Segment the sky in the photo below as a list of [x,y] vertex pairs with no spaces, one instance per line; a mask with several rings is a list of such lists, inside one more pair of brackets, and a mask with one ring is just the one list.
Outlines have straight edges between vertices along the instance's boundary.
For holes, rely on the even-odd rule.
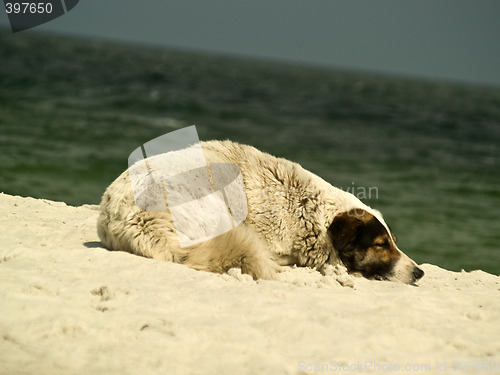
[[[194,50],[309,64],[339,68],[500,86],[500,1],[496,0],[343,0],[256,0],[252,1],[228,0],[80,0],[79,4],[66,14],[50,22],[22,32],[31,33],[40,30],[66,34]],[[9,26],[4,6],[0,3],[0,26]]]

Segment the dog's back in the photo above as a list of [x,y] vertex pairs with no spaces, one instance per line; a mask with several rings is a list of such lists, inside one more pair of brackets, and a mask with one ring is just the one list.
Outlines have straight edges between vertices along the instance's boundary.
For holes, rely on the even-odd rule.
[[[255,278],[272,279],[279,268],[275,257],[263,235],[257,232],[253,226],[245,222],[218,236],[190,246],[181,246],[169,207],[163,210],[143,210],[136,204],[130,181],[129,170],[126,170],[109,186],[102,197],[97,226],[97,231],[103,245],[108,249],[125,251],[151,258],[181,263],[195,269],[221,273],[233,268],[238,268]],[[207,163],[235,163],[238,159],[248,164],[250,155],[261,153],[250,146],[241,146],[231,142],[210,142],[202,143]],[[192,217],[196,216],[198,212],[192,212]],[[189,218],[189,212],[185,216]]]

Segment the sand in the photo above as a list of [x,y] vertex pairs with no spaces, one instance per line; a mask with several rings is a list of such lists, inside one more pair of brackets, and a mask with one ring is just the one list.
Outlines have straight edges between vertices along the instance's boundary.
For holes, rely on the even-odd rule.
[[342,267],[331,268],[326,277],[311,269],[291,268],[282,273],[279,281],[256,281],[234,269],[223,275],[191,270],[181,265],[148,259],[122,252],[111,252],[101,248],[95,229],[97,206],[70,207],[63,203],[0,194],[0,374],[272,374],[386,372],[463,373],[500,373],[500,277],[482,271],[452,272],[427,263],[421,266],[426,274],[417,287],[391,282],[371,281],[348,275]]

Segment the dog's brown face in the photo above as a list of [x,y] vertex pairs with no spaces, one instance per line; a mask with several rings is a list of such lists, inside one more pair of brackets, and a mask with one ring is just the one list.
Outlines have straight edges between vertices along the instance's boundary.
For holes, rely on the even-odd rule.
[[394,235],[372,214],[362,209],[354,209],[336,216],[329,229],[333,245],[340,258],[350,273],[360,272],[367,279],[388,280],[398,281],[411,284],[423,277],[424,273],[415,263],[397,248]]

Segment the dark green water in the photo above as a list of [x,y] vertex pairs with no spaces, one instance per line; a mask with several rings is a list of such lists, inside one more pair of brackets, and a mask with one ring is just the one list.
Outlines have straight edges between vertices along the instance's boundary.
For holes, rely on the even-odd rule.
[[65,201],[69,204],[98,203],[105,188],[127,165],[128,154],[142,143],[180,127],[196,124],[200,139],[229,139],[253,145],[263,150],[298,162],[334,185],[361,195],[371,193],[371,199],[363,199],[382,212],[396,234],[401,248],[419,263],[430,262],[452,270],[482,269],[495,274],[500,274],[500,167],[500,89],[413,80],[190,53],[59,37],[28,32],[16,34],[3,30],[0,35],[0,192]]

